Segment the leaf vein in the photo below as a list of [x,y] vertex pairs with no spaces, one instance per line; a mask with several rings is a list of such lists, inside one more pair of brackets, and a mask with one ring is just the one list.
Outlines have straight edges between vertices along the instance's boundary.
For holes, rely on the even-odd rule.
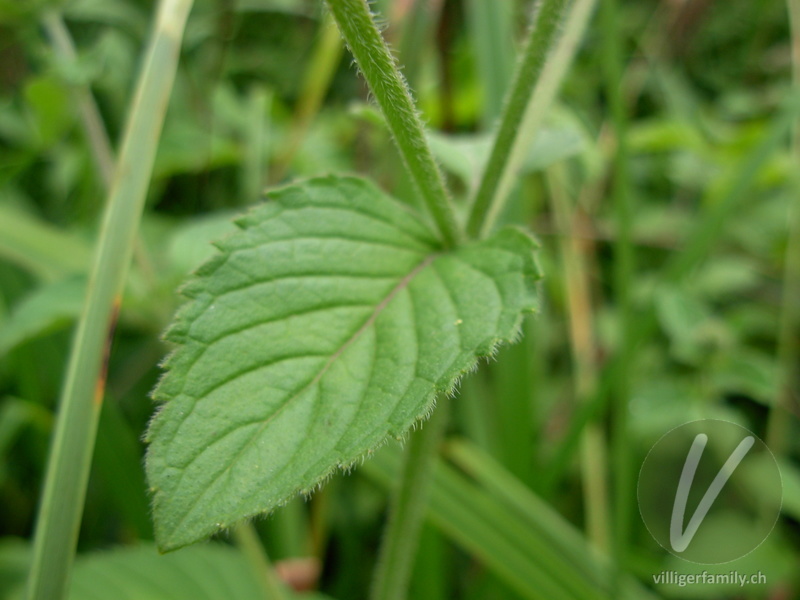
[[[417,274],[435,260],[437,254],[431,254],[420,263],[403,278],[376,307],[374,311],[361,327],[333,354],[317,375],[306,385],[284,401],[273,414],[263,421],[253,434],[227,463],[225,467],[216,473],[206,485],[202,493],[195,496],[186,508],[183,516],[173,530],[178,530],[200,502],[216,484],[223,475],[230,472],[232,467],[269,424],[290,404],[321,379],[331,366],[352,343],[362,335],[364,331],[372,325],[377,317],[398,293],[407,287]],[[189,466],[208,450],[208,445],[181,470],[178,480],[178,487]]]

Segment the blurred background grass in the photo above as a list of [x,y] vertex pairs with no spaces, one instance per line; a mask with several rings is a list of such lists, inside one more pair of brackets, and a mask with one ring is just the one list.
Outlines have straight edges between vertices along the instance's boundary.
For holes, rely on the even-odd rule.
[[[601,2],[559,98],[534,142],[502,221],[528,225],[542,243],[542,312],[525,323],[525,337],[463,382],[441,460],[412,585],[413,599],[671,597],[800,599],[800,440],[797,420],[800,227],[790,227],[791,208],[800,202],[800,163],[789,138],[799,105],[792,101],[792,41],[786,4],[777,0],[654,0]],[[204,0],[194,4],[110,362],[109,379],[82,529],[73,598],[250,598],[247,576],[235,549],[210,545],[157,559],[146,543],[152,536],[140,438],[154,407],[148,397],[166,349],[158,338],[179,301],[174,289],[212,251],[209,242],[230,231],[229,217],[256,201],[263,187],[332,171],[360,172],[412,205],[417,202],[382,122],[319,2],[299,0]],[[74,321],[79,313],[104,190],[151,18],[153,3],[139,0],[71,0],[60,3],[0,1],[0,598],[11,594],[24,575],[50,431]],[[670,428],[700,417],[739,422],[767,441],[780,463],[784,480],[784,510],[773,534],[753,553],[718,570],[766,573],[766,586],[653,586],[652,575],[666,569],[691,570],[652,541],[635,508],[635,478],[647,450]],[[480,173],[532,4],[524,0],[382,0],[374,3],[431,131],[431,145],[447,174],[462,213]],[[300,499],[255,525],[274,559],[317,558],[281,564],[293,575],[336,599],[365,598],[390,487],[400,466],[394,445],[350,474],[336,477],[309,501]]]

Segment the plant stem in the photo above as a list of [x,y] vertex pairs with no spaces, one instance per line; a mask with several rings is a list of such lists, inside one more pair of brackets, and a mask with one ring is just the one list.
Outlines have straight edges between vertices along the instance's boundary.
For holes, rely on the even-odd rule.
[[486,2],[486,0],[467,0],[465,7],[467,31],[472,39],[472,45],[477,65],[477,69],[482,85],[484,100],[483,123],[490,128],[503,110],[503,102],[513,75],[515,63],[513,2]]
[[440,171],[433,157],[425,137],[423,125],[416,110],[407,85],[397,67],[396,63],[373,20],[366,0],[327,0],[342,35],[364,76],[384,115],[410,176],[432,216],[446,247],[451,247],[461,241],[462,236]]
[[[527,44],[517,70],[490,156],[485,167],[474,201],[467,227],[468,236],[484,236],[490,231],[502,210],[513,182],[530,144],[557,92],[559,85],[571,63],[596,0],[544,0],[532,22]],[[558,37],[558,27],[568,6],[571,6],[562,35]]]
[[288,597],[281,584],[258,536],[252,524],[248,522],[242,522],[235,526],[234,535],[238,546],[247,559],[256,574],[262,589],[264,600],[287,600]]
[[162,0],[124,135],[122,150],[108,198],[92,267],[87,298],[74,338],[50,454],[35,534],[32,564],[28,579],[27,598],[31,600],[57,600],[64,597],[77,541],[105,383],[105,372],[112,333],[144,203],[162,125],[176,70],[183,31],[192,2],[188,0]]
[[[797,338],[800,324],[800,237],[800,180],[795,174],[792,182],[794,191],[789,209],[787,246],[785,256],[782,302],[778,333],[778,394],[769,416],[766,440],[772,451],[781,456],[786,450],[793,421],[792,413],[797,414],[798,405],[793,401],[797,381],[796,368],[800,358],[800,343]],[[792,42],[791,48],[793,87],[796,93],[800,90],[800,0],[787,0]],[[800,121],[798,121],[793,132],[792,149],[795,161],[800,160]]]
[[370,597],[373,600],[404,600],[410,578],[431,484],[433,466],[449,414],[449,399],[442,395],[432,416],[423,426],[421,430],[411,435],[405,455],[401,481],[392,500],[391,511],[381,547]]
[[[78,109],[85,135],[105,194],[109,192],[113,182],[116,160],[108,134],[98,107],[88,85],[70,85],[73,97]],[[54,11],[48,11],[43,18],[43,23],[53,47],[60,59],[69,65],[76,65],[78,58],[73,39],[60,14]],[[155,273],[145,247],[141,240],[137,238],[134,248],[134,260],[146,282],[153,290],[157,285]]]
[[611,112],[611,118],[616,144],[613,159],[611,191],[615,214],[616,234],[614,245],[614,293],[619,334],[620,368],[615,379],[611,415],[612,428],[611,459],[613,476],[614,518],[613,554],[615,561],[611,589],[612,593],[617,593],[627,552],[633,491],[628,428],[628,415],[630,391],[630,360],[635,314],[632,306],[630,289],[634,276],[634,249],[632,237],[632,196],[630,188],[627,131],[627,120],[623,86],[623,62],[619,24],[621,17],[617,0],[601,0],[600,17],[602,32],[602,64],[606,88],[605,93]]
[[[589,260],[588,252],[578,238],[576,216],[565,188],[563,165],[555,164],[547,170],[548,193],[559,234],[559,244],[568,310],[570,343],[572,354],[574,391],[578,401],[582,405],[589,401],[597,386],[598,374],[597,356],[599,355],[594,333],[590,277],[587,267]],[[610,523],[607,446],[604,430],[596,423],[589,423],[583,431],[580,450],[581,462],[581,479],[583,491],[586,528],[588,536],[597,548],[607,552],[610,546]]]
[[255,85],[249,90],[247,100],[247,126],[243,132],[245,140],[245,154],[242,166],[241,179],[244,198],[248,204],[261,196],[265,184],[264,169],[264,148],[268,143],[270,132],[269,123],[265,117],[270,111],[273,99],[272,93],[261,86]]
[[[432,36],[443,9],[444,0],[412,0],[411,6],[404,10],[408,12],[403,16],[397,51],[403,62],[403,74],[411,89],[418,85],[422,65],[431,50]],[[394,2],[394,12],[403,11],[403,3]]]
[[[105,190],[111,186],[114,170],[114,154],[103,121],[96,103],[88,87],[84,86],[72,86],[72,92],[74,97],[93,158],[98,170]],[[53,47],[57,52],[60,60],[70,63],[76,63],[77,55],[72,38],[60,14],[54,11],[48,11],[43,18],[43,24]]]
[[274,170],[273,178],[277,183],[283,179],[303,141],[314,118],[318,113],[335,74],[340,61],[343,49],[340,36],[329,15],[325,15],[319,29],[318,37],[308,66],[304,76],[299,97],[288,136],[287,150],[278,157]]

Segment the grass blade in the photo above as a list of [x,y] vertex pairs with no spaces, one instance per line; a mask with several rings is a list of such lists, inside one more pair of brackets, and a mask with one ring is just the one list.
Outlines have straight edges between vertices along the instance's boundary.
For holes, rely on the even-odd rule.
[[[629,346],[633,330],[636,325],[630,290],[633,285],[635,275],[634,250],[632,235],[634,209],[630,178],[626,107],[623,95],[624,91],[622,45],[624,41],[619,25],[621,17],[617,0],[602,0],[599,13],[602,30],[602,64],[605,82],[605,93],[611,112],[611,120],[616,143],[613,158],[611,190],[616,228],[616,238],[614,244],[614,289],[619,338],[623,347]],[[613,476],[613,553],[615,561],[615,583],[624,567],[633,510],[633,466],[630,459],[629,429],[628,420],[630,392],[630,370],[628,360],[629,354],[623,350],[621,357],[622,362],[614,386],[614,398],[611,409],[611,423],[610,465]]]
[[[569,316],[569,335],[573,367],[574,394],[581,405],[586,403],[594,392],[598,379],[596,329],[592,307],[591,284],[587,265],[591,263],[591,256],[585,256],[590,252],[578,242],[575,212],[565,184],[566,175],[562,165],[553,165],[548,172],[549,194],[556,223],[562,235],[559,244]],[[592,423],[584,429],[581,444],[581,477],[586,527],[589,538],[600,548],[607,550],[610,544],[610,521],[607,449],[605,432],[600,425]]]
[[468,27],[471,38],[484,93],[484,124],[489,127],[501,113],[506,92],[513,75],[514,61],[514,47],[513,12],[514,8],[510,2],[488,2],[484,0],[468,0],[465,7]]
[[28,580],[27,596],[29,600],[56,600],[64,597],[75,550],[104,389],[104,364],[127,270],[131,258],[161,130],[176,70],[184,26],[191,6],[191,0],[163,0],[160,4],[154,33],[150,43],[123,139],[122,150],[107,203],[90,279],[89,292],[73,343],[47,470],[34,541],[34,557]]
[[90,249],[79,236],[60,229],[8,204],[0,204],[0,257],[29,271],[44,281],[56,281],[66,273],[84,273],[91,257]]
[[[605,592],[604,562],[592,553],[580,534],[549,506],[535,498],[527,488],[479,450],[456,443],[459,466],[464,466],[483,486],[474,484],[451,466],[441,461],[436,465],[428,510],[429,520],[448,537],[475,557],[524,598],[549,600],[553,598],[588,599],[604,599],[612,597]],[[391,486],[400,472],[401,458],[398,448],[387,447],[362,466],[361,471],[384,487]],[[619,598],[653,598],[650,594],[632,580],[627,580]]]
[[277,159],[273,179],[278,182],[282,181],[303,142],[314,119],[319,112],[337,69],[343,52],[343,45],[339,34],[330,16],[326,14],[320,25],[317,39],[306,71],[304,75],[299,97],[288,136],[287,148]]
[[[783,454],[787,448],[792,424],[796,421],[789,416],[797,413],[796,386],[797,381],[796,366],[800,358],[800,344],[797,333],[800,323],[800,240],[800,180],[796,175],[792,180],[794,187],[793,200],[790,205],[788,219],[788,239],[785,257],[783,293],[778,335],[778,358],[780,366],[778,396],[769,416],[767,432],[767,441],[774,453]],[[792,39],[792,49],[793,83],[795,91],[800,91],[800,0],[787,0]],[[793,134],[793,155],[796,162],[800,158],[800,122],[797,122]]]
[[[98,107],[91,92],[87,86],[73,86],[72,91],[91,153],[105,190],[111,186],[114,170],[114,153]],[[61,60],[69,64],[77,63],[78,58],[72,38],[60,14],[52,11],[44,16],[43,23],[54,49]]]

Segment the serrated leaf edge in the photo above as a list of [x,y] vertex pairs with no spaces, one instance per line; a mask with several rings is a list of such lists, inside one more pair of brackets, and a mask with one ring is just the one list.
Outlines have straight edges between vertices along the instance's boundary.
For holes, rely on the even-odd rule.
[[[476,370],[481,360],[492,358],[503,343],[513,344],[519,341],[524,314],[538,313],[537,306],[522,310],[511,327],[509,337],[498,336],[488,341],[483,352],[480,348],[467,366],[444,374],[423,401],[424,407],[419,417],[413,421],[406,432],[400,436],[394,436],[389,433],[372,448],[366,450],[349,462],[335,464],[318,476],[313,484],[296,488],[281,500],[275,502],[271,509],[255,512],[242,518],[247,520],[262,516],[267,516],[300,495],[308,497],[325,485],[330,478],[340,471],[347,473],[392,440],[402,443],[427,420],[435,409],[437,396],[443,393],[453,398],[463,376]],[[185,344],[181,339],[180,328],[192,322],[185,317],[193,310],[196,297],[191,283],[208,278],[228,257],[224,254],[219,254],[209,259],[195,271],[195,278],[180,288],[178,292],[190,301],[177,310],[172,324],[162,336],[165,341],[178,344],[160,364],[164,371],[150,396],[160,405],[152,416],[144,437],[145,442],[150,443],[151,426],[160,413],[162,406],[170,399],[159,396],[159,389],[170,368],[170,364],[180,354]],[[322,377],[332,363],[379,315],[399,291],[408,285],[415,275],[433,262],[442,252],[433,251],[400,281],[377,306],[365,323],[334,353],[312,382]],[[277,211],[272,217],[277,216],[284,209],[280,204],[284,193],[291,192],[303,183],[332,183],[344,180],[372,188],[417,219],[419,224],[427,229],[427,225],[406,206],[387,196],[366,180],[353,177],[332,176],[312,178],[273,190],[268,194],[269,204]],[[541,271],[534,256],[531,252],[530,261],[523,267],[523,271],[530,271],[525,278],[530,292],[535,293],[535,282],[541,278]],[[266,203],[255,207],[232,221],[241,232],[258,223],[251,220],[255,211],[265,211]],[[519,227],[507,227],[496,234],[499,238],[503,231],[514,234],[531,246],[532,251],[540,247],[537,240]],[[201,540],[172,543],[157,536],[156,542],[160,552],[169,552]],[[221,252],[229,252],[225,241],[239,232],[235,231],[213,244]],[[215,528],[209,532],[209,536],[225,531],[237,523],[217,523]],[[157,503],[158,488],[150,487],[153,506]]]

